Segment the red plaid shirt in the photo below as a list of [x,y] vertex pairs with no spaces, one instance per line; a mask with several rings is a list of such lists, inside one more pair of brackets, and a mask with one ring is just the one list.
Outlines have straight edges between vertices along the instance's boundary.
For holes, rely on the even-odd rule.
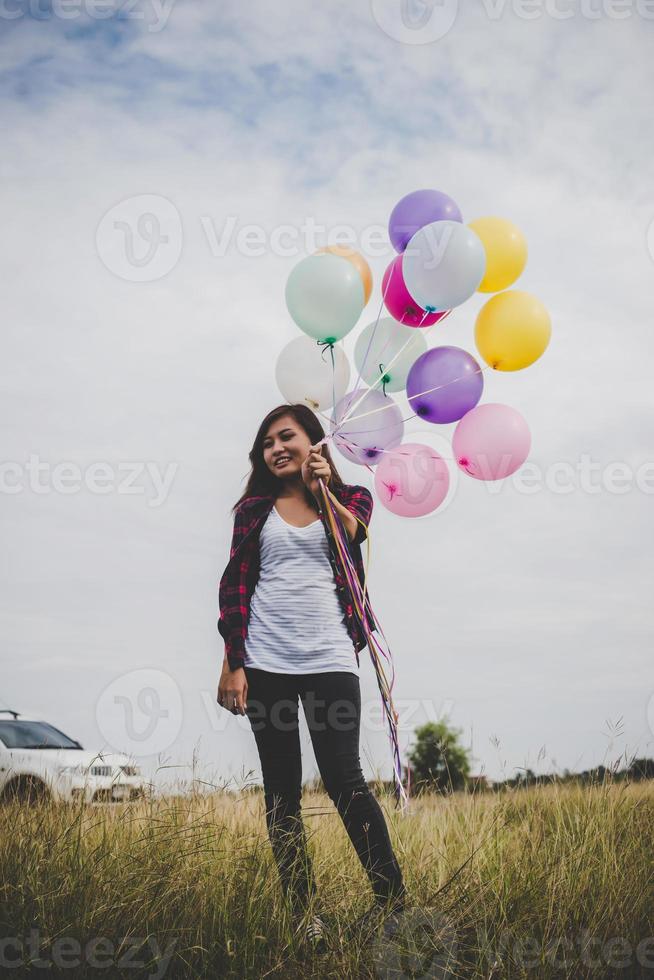
[[[219,584],[219,610],[218,629],[225,642],[225,651],[230,669],[235,669],[244,665],[245,641],[250,610],[250,603],[259,575],[260,564],[259,535],[276,499],[273,495],[245,497],[235,512],[230,557]],[[329,488],[334,497],[364,523],[358,523],[355,538],[350,540],[339,516],[335,515],[346,541],[360,581],[363,586],[365,572],[360,543],[366,538],[373,506],[372,494],[366,487],[357,485],[343,485],[337,488]],[[347,630],[353,641],[358,666],[359,652],[368,642],[356,616],[346,577],[341,569],[327,516],[320,508],[319,514],[329,543],[329,554],[340,603],[344,613]],[[366,595],[367,626],[371,632],[374,628],[369,601]]]

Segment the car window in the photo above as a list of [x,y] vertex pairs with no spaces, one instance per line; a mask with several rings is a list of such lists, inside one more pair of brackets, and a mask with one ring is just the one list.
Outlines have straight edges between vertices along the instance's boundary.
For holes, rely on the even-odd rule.
[[0,739],[7,748],[40,749],[77,749],[81,748],[77,742],[69,738],[53,726],[45,722],[14,720],[0,720]]

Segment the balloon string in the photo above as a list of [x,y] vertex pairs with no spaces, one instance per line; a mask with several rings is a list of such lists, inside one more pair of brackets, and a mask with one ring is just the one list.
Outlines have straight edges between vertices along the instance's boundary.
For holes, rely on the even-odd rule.
[[[367,555],[363,585],[350,555],[345,533],[323,480],[319,477],[319,483],[340,561],[352,598],[354,611],[365,636],[375,671],[389,730],[393,764],[394,790],[396,806],[400,805],[404,814],[408,808],[410,785],[407,781],[406,791],[402,781],[402,766],[397,727],[399,717],[392,700],[392,691],[395,681],[395,670],[391,650],[380,623],[370,604],[367,592],[367,584],[370,555],[370,535],[366,527]],[[347,421],[373,414],[379,409],[358,416],[352,415],[368,394],[366,390],[349,408],[334,430],[320,441],[319,445],[334,437]],[[386,365],[379,364],[380,375],[369,389],[375,388],[382,380],[382,390],[385,398],[388,371],[414,338],[412,334]],[[382,299],[379,310],[353,391],[356,391],[376,332],[386,295],[394,270],[393,265]],[[332,405],[336,407],[335,388],[334,342],[327,342],[323,347],[323,353],[329,346],[332,363]],[[385,651],[373,635],[376,628],[380,631],[386,647]],[[382,658],[390,664],[392,674],[390,682],[386,676]],[[424,312],[419,329],[430,312],[436,312],[429,307]],[[441,322],[452,311],[447,311],[437,322]],[[368,614],[373,625],[372,630],[368,626]],[[428,390],[435,390],[458,379]],[[395,404],[391,400],[385,408]],[[408,418],[417,417],[416,412]],[[365,464],[371,472],[373,468]]]
[[[351,561],[349,554],[349,549],[342,547],[343,541],[345,540],[340,525],[340,520],[334,520],[334,511],[331,522],[337,543],[341,545],[339,553],[345,568],[346,573],[351,589],[354,593],[355,605],[360,612],[365,609],[365,602],[361,600],[361,595],[359,594],[360,584],[355,567]],[[387,682],[383,676],[380,679],[381,687],[385,693],[389,690]],[[366,584],[367,574],[364,578],[363,595],[365,597]],[[388,655],[382,650],[381,652],[385,659],[389,659]],[[368,611],[374,616],[368,600]],[[368,560],[370,556],[370,544],[368,540]],[[376,642],[372,636],[373,644]],[[367,626],[364,621],[362,625]]]
[[[356,409],[368,395],[368,390],[374,389],[382,378],[385,372],[382,372],[369,388],[360,398],[355,400],[343,417],[338,423],[336,429],[341,428]],[[413,340],[413,334],[407,340],[391,359],[391,360],[386,366],[386,372],[391,368],[394,363],[407,347]],[[430,314],[426,310],[417,329],[421,328],[425,318]],[[437,322],[440,323],[451,311],[447,311],[444,316]],[[355,387],[354,391],[358,390]]]
[[[383,373],[388,372],[395,362],[413,340],[413,335],[411,335],[391,359],[391,361],[385,366],[385,370],[373,383],[369,388],[375,388],[382,378]],[[361,397],[351,405],[345,415],[339,422],[337,428],[343,426],[366,397],[368,393],[366,390]],[[425,310],[422,318],[416,329],[422,328],[425,320],[432,310]],[[451,311],[445,311],[443,316],[436,322],[439,324],[448,316],[450,315]],[[435,326],[435,323],[430,326]]]
[[[339,560],[350,590],[355,615],[365,636],[376,675],[388,728],[393,766],[394,792],[396,809],[399,805],[405,815],[409,804],[409,785],[405,788],[402,781],[402,765],[398,734],[398,715],[392,699],[392,691],[395,681],[395,673],[391,651],[380,623],[371,606],[367,592],[367,575],[370,556],[370,536],[367,527],[367,558],[363,586],[360,580],[349,550],[347,536],[323,479],[318,479]],[[385,673],[382,657],[391,665],[392,675],[390,682]],[[373,634],[378,629],[386,646],[385,651]],[[373,624],[371,630],[369,622]]]
[[[334,350],[335,346],[334,342],[330,341],[324,342],[319,340],[315,342],[323,348],[321,354],[323,361],[326,350],[329,349],[332,367],[332,405],[336,405],[335,388],[335,361]],[[311,402],[315,412],[318,410],[318,406],[316,402],[311,399]]]
[[[347,438],[341,435],[340,438],[345,444],[346,448],[354,452],[356,450],[365,451],[369,448],[353,441],[349,437]],[[402,451],[399,449],[382,449],[374,448],[375,454],[389,454],[394,456],[401,455],[414,456],[415,453]],[[458,459],[443,456],[436,452],[436,455],[429,453],[429,458],[436,459],[458,464]],[[362,463],[370,472],[375,473],[375,469],[368,463]],[[327,435],[323,441],[329,440],[331,436]],[[421,456],[426,456],[422,452]]]
[[[394,269],[393,267],[384,291],[375,323],[368,344],[364,357],[363,362],[360,368],[354,390],[357,388],[370,350],[381,314],[385,300],[387,291],[390,285]],[[316,343],[323,348],[322,353],[323,361],[326,349],[329,348],[332,360],[332,406],[336,406],[335,385],[335,371],[333,350],[335,345],[332,341],[323,341],[317,340]]]
[[[357,389],[371,348],[384,304],[389,286],[394,272],[394,262],[391,266],[391,273],[384,289],[379,309],[375,323],[369,339],[366,351],[361,365],[358,372],[358,376],[353,390]],[[335,399],[332,404],[335,406]]]
[[331,357],[332,369],[332,404],[336,404],[335,395],[335,366],[334,349],[334,345],[331,343],[329,348]]
[[[338,555],[352,599],[354,611],[365,636],[375,671],[389,730],[393,765],[394,791],[396,806],[401,805],[404,814],[408,806],[409,783],[405,791],[402,780],[402,766],[397,727],[398,715],[393,703],[392,692],[395,681],[395,671],[392,653],[380,623],[370,604],[367,592],[367,586],[370,557],[370,536],[366,528],[367,552],[363,586],[360,582],[356,568],[351,558],[343,530],[323,481],[318,478]],[[358,388],[359,381],[375,335],[391,277],[389,277],[375,324],[371,333],[363,362],[359,370],[354,390]],[[383,362],[379,364],[380,376],[375,383],[383,380],[383,393],[385,397],[386,374],[394,362],[413,339],[411,335],[384,370]],[[332,342],[323,348],[329,345],[332,361],[332,405],[336,407],[335,388],[335,367]],[[377,628],[386,644],[386,651],[372,634]],[[389,663],[392,675],[390,682],[385,673],[382,658]],[[351,407],[345,418],[351,415],[363,398]],[[334,437],[332,433],[320,440],[319,445]],[[374,626],[369,630],[368,615]],[[429,312],[425,311],[420,326]]]
[[[410,396],[409,401],[416,399],[434,391],[439,390],[459,381],[471,377],[470,372],[468,374],[452,379],[442,384],[435,386]],[[347,419],[351,422],[397,406],[395,402],[391,400],[387,404],[360,414]],[[491,365],[486,365],[474,371],[473,370],[472,374],[482,373],[492,367]],[[403,423],[419,417],[418,413],[414,413],[400,421]],[[383,427],[376,429],[360,430],[359,434],[381,431]],[[331,438],[339,432],[340,425],[337,425],[328,436]],[[318,411],[318,414],[323,416],[326,421],[333,422],[325,413]]]
[[[473,374],[480,374],[491,367],[489,364],[474,371],[450,380],[440,385],[437,385],[418,393],[411,395],[408,399],[410,402],[422,396],[445,387],[461,380],[465,380]],[[382,411],[395,406],[395,403],[391,401],[387,404],[360,414],[347,420],[351,422]],[[418,413],[413,413],[405,419],[401,419],[402,423],[409,421],[414,418],[419,418]],[[359,430],[359,435],[363,432],[368,432],[381,431],[373,429],[371,430]],[[338,429],[334,430],[337,434]]]

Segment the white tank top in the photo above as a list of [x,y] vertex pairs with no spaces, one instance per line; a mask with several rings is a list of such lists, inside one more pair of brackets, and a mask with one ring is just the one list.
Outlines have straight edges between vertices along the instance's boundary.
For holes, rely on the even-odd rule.
[[353,642],[347,630],[345,615],[340,604],[332,567],[329,558],[329,544],[320,518],[303,527],[292,526],[279,513],[273,505],[260,533],[260,573],[250,604],[250,613],[245,644],[244,665],[282,673],[307,673],[344,670],[359,674]]

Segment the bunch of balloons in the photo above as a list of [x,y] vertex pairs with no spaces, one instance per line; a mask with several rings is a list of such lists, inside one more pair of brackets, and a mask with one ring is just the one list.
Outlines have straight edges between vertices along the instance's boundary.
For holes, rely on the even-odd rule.
[[[350,386],[350,364],[339,342],[356,326],[372,293],[372,274],[365,258],[349,247],[329,246],[301,260],[291,271],[285,288],[288,311],[303,334],[284,347],[276,365],[277,386],[289,403],[305,402],[330,423],[330,438],[343,456],[360,465],[375,467],[375,489],[382,504],[400,516],[421,516],[436,510],[448,494],[450,478],[447,460],[425,443],[403,443],[405,418],[392,394],[405,391],[413,415],[433,425],[457,423],[452,437],[453,461],[461,471],[477,480],[501,480],[518,470],[530,453],[531,435],[524,417],[506,404],[482,403],[484,370],[517,371],[532,365],[547,348],[551,333],[550,315],[540,300],[526,291],[510,288],[522,274],[527,260],[527,243],[519,228],[501,217],[482,217],[465,224],[459,206],[444,192],[428,189],[411,192],[399,201],[389,217],[389,238],[397,254],[382,275],[382,302],[377,319],[364,327],[357,339],[353,355],[358,372],[357,382]],[[476,355],[454,345],[428,346],[424,332],[477,293],[492,294],[477,315],[474,331]]]

